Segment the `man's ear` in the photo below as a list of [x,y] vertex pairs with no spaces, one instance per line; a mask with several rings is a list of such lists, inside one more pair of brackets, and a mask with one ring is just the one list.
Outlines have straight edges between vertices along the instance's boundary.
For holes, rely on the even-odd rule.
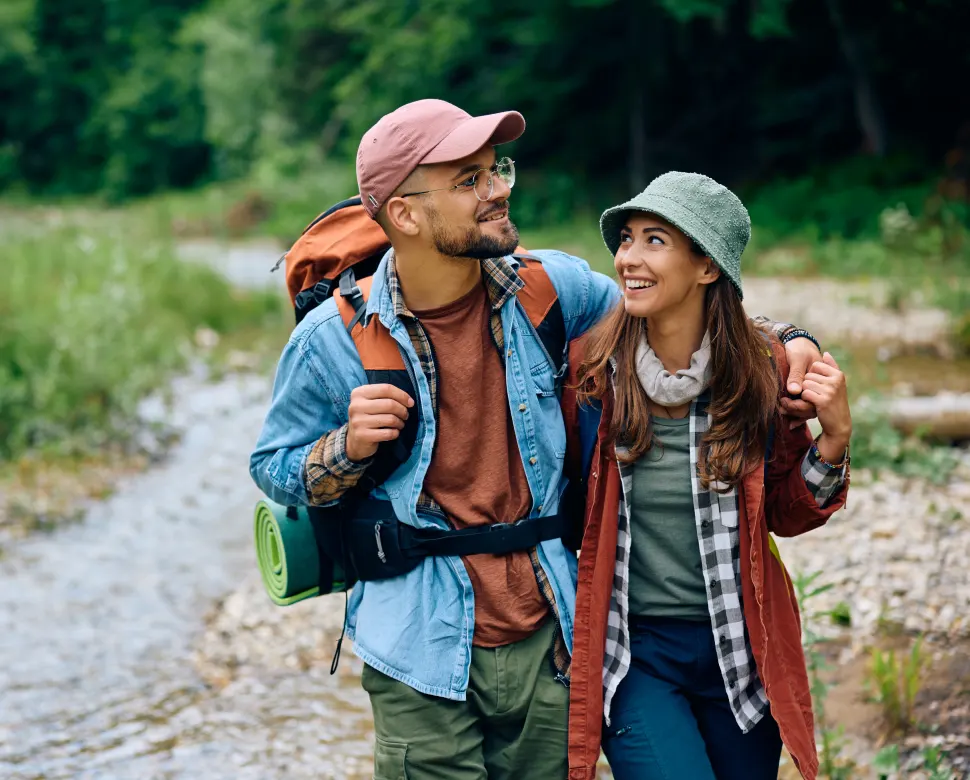
[[392,197],[385,205],[383,226],[386,232],[393,230],[408,236],[415,236],[419,230],[419,226],[412,211],[412,205],[407,199],[399,197]]
[[702,284],[711,284],[721,277],[721,270],[710,257],[703,258],[704,266],[699,282]]

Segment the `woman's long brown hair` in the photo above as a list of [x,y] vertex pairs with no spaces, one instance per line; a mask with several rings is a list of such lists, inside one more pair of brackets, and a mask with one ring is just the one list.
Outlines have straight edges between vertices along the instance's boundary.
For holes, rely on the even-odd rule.
[[[706,296],[706,325],[711,337],[712,364],[710,412],[711,424],[702,442],[699,460],[701,484],[706,488],[716,481],[720,491],[737,485],[753,461],[762,457],[769,427],[776,412],[779,386],[766,341],[745,313],[738,292],[724,275],[707,287]],[[581,403],[601,397],[607,389],[610,357],[616,360],[614,412],[609,431],[612,440],[627,449],[626,455],[618,453],[625,461],[636,461],[650,448],[652,436],[648,400],[635,371],[637,346],[647,335],[647,320],[628,315],[622,301],[590,334],[585,358],[578,371],[578,398]]]

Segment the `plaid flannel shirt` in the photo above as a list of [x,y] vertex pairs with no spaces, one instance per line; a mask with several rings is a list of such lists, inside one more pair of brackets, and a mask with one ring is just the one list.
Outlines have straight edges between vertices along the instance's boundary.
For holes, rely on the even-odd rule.
[[[740,728],[747,734],[761,719],[769,706],[766,694],[756,669],[743,616],[737,491],[733,488],[724,493],[702,489],[697,471],[698,456],[702,440],[710,424],[705,394],[691,403],[690,414],[690,453],[695,521],[712,627],[719,664],[732,711]],[[619,507],[617,547],[603,671],[604,691],[604,715],[608,726],[612,699],[631,665],[631,644],[629,630],[629,566],[632,537],[631,530],[630,501],[633,484],[633,465],[619,461],[622,488]],[[823,507],[838,490],[844,480],[844,470],[823,464],[811,449],[802,461],[801,472],[818,505]]]
[[[345,424],[320,438],[311,450],[306,460],[305,471],[306,486],[312,503],[321,504],[336,500],[355,485],[370,463],[370,459],[357,463],[350,460],[346,453],[346,438],[348,426]],[[395,314],[405,326],[430,389],[431,401],[436,419],[438,414],[437,391],[437,372],[432,344],[420,322],[406,306],[392,250],[388,258],[386,280]],[[482,261],[482,276],[491,307],[490,325],[493,341],[504,363],[505,355],[504,336],[502,328],[501,311],[506,302],[524,286],[524,282],[504,258],[495,258]],[[530,552],[530,558],[540,591],[549,603],[558,621],[559,617],[558,606],[549,580],[539,563],[537,551],[534,547]],[[570,659],[561,630],[557,634],[554,650],[555,664],[559,673],[568,679]],[[444,513],[432,498],[422,491],[418,501],[420,508],[444,517]]]
[[[310,504],[323,505],[335,501],[356,484],[370,463],[370,459],[358,462],[350,460],[346,453],[346,438],[349,425],[345,424],[321,437],[311,449],[304,464],[304,477]],[[392,252],[387,265],[387,282],[395,314],[405,325],[431,390],[432,408],[437,411],[437,380],[432,347],[424,330],[405,304]],[[497,348],[502,354],[504,347],[500,310],[506,300],[523,286],[523,282],[503,258],[483,261],[483,276],[492,307],[491,330]],[[758,325],[771,327],[779,337],[793,326],[783,323],[774,323],[762,316],[753,320]],[[422,494],[418,506],[439,511],[431,499]]]

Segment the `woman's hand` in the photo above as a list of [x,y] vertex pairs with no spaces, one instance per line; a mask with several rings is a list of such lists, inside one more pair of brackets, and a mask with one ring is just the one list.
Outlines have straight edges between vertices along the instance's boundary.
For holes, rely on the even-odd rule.
[[821,360],[812,364],[802,383],[802,398],[815,406],[818,419],[823,431],[817,442],[819,451],[823,459],[830,463],[841,463],[850,441],[852,430],[851,415],[848,400],[845,376],[830,353],[826,352]]

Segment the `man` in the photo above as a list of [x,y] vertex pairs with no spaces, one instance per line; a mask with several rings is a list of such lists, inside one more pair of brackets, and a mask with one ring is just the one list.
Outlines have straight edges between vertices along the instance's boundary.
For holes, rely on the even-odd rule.
[[[417,389],[417,399],[390,385],[367,385],[356,349],[332,300],[317,308],[295,330],[280,360],[272,404],[250,468],[259,487],[279,503],[331,504],[359,481],[381,442],[395,440],[409,415],[419,410],[422,423],[412,455],[379,490],[400,521],[419,527],[469,527],[553,514],[558,508],[566,437],[548,356],[515,297],[522,285],[513,253],[519,237],[508,211],[515,166],[507,158],[496,161],[496,147],[520,136],[526,124],[516,111],[475,117],[441,100],[421,100],[385,116],[363,136],[357,156],[357,177],[363,204],[393,244],[375,274],[363,322],[377,316],[399,345]],[[504,556],[429,557],[403,577],[357,584],[350,597],[347,631],[365,665],[361,683],[371,696],[376,732],[375,777],[456,780],[487,777],[546,780],[566,776],[567,692],[577,561],[558,539]],[[569,341],[587,331],[620,297],[616,284],[575,257],[549,250],[535,253],[555,287]],[[806,369],[820,354],[808,340],[790,342],[789,359]]]

